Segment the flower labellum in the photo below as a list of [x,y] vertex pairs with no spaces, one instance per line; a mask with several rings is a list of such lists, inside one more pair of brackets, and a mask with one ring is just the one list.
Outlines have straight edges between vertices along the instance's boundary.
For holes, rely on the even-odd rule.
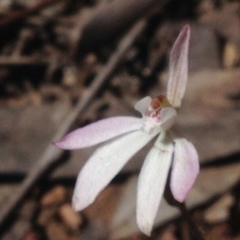
[[180,202],[183,202],[194,183],[199,171],[199,161],[197,152],[192,143],[183,138],[174,138],[169,134],[169,130],[173,125],[177,116],[176,108],[180,107],[185,91],[187,81],[188,67],[188,53],[190,34],[190,25],[185,25],[181,31],[172,49],[170,57],[169,74],[167,89],[167,96],[160,95],[152,99],[153,98],[147,96],[136,103],[135,109],[142,114],[142,118],[128,117],[114,117],[96,122],[85,127],[76,130],[70,133],[61,140],[53,144],[61,149],[76,149],[89,147],[100,143],[107,142],[98,148],[82,168],[78,176],[72,201],[73,207],[76,211],[82,210],[92,204],[98,195],[109,183],[130,159],[142,148],[155,137],[158,136],[154,145],[146,157],[139,177],[137,193],[137,223],[141,231],[150,236],[154,222],[164,191],[170,168],[172,168],[170,179],[170,188],[175,199]]

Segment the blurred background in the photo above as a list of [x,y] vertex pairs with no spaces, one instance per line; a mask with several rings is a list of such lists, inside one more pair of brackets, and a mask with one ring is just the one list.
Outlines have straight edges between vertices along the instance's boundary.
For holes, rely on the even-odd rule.
[[182,218],[178,209],[162,201],[151,239],[139,232],[135,222],[135,210],[137,177],[143,161],[152,143],[137,154],[123,169],[90,207],[78,214],[71,209],[71,197],[78,172],[96,147],[68,152],[60,151],[52,146],[51,142],[60,138],[73,129],[110,116],[140,116],[134,110],[134,104],[146,95],[153,97],[165,92],[170,50],[180,30],[188,22],[192,28],[189,58],[189,80],[185,96],[175,128],[175,133],[193,142],[199,153],[201,164],[201,172],[186,201],[190,214],[203,234],[205,239],[214,240],[240,239],[240,69],[240,1],[227,0],[58,0],[0,0],[0,240],[95,240],[106,239],[143,240],[147,239],[166,240],[194,240],[187,224]]

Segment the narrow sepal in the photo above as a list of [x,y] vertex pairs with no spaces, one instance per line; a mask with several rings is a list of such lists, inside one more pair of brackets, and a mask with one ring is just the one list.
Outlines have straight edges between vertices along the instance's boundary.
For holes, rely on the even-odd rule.
[[131,131],[140,129],[142,126],[142,122],[140,118],[130,117],[111,117],[113,118],[104,119],[88,125],[82,128],[77,129],[67,135],[61,140],[53,143],[56,146],[60,148],[69,150],[89,147],[106,141],[123,134],[127,133]]
[[108,143],[96,150],[94,154],[90,158],[79,173],[74,191],[73,199],[72,201],[73,207],[76,211],[80,211],[88,206],[94,201],[97,196],[108,184],[121,169],[128,161],[131,157],[143,147],[152,139],[157,135],[155,134],[148,134],[142,131],[143,130],[139,130],[120,137]]
[[189,49],[190,33],[190,27],[188,24],[184,26],[175,42],[170,55],[169,69],[169,73],[167,89],[167,97],[173,107],[180,107],[185,91],[187,82],[188,74],[188,53]]
[[149,236],[150,236],[153,226],[159,207],[162,196],[164,191],[169,170],[171,163],[173,151],[173,145],[165,140],[160,136],[153,147],[148,154],[145,160],[142,168],[140,174],[138,183],[137,196],[137,222],[138,226],[142,232]]
[[171,190],[174,197],[177,201],[182,202],[184,201],[187,195],[187,194],[192,187],[194,183],[199,172],[199,159],[198,154],[193,144],[182,137],[181,139],[178,139],[174,140],[175,144],[174,156],[173,161],[170,185]]

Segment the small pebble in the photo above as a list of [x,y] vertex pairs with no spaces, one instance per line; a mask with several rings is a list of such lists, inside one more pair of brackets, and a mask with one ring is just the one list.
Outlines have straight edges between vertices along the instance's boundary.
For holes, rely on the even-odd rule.
[[43,206],[47,206],[57,204],[59,204],[65,201],[67,193],[65,188],[61,186],[57,186],[46,194],[45,194],[41,200],[41,205]]
[[81,215],[73,210],[70,204],[63,204],[59,209],[59,214],[62,220],[69,228],[74,229],[78,229],[80,226],[82,222],[82,218]]

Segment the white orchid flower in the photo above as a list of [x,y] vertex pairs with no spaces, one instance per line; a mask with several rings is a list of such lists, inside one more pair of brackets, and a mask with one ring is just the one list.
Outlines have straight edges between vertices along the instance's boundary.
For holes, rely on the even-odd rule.
[[137,197],[137,223],[141,231],[150,236],[154,222],[164,191],[170,168],[172,167],[170,179],[170,188],[175,199],[182,203],[194,183],[199,171],[199,161],[197,152],[192,143],[183,138],[174,138],[169,134],[169,130],[174,124],[177,114],[176,108],[180,107],[182,99],[184,95],[187,81],[188,65],[188,53],[190,34],[190,26],[186,24],[180,33],[172,49],[170,59],[169,76],[167,90],[167,97],[161,95],[153,99],[146,97],[141,100],[135,105],[135,109],[142,114],[142,118],[128,117],[114,117],[102,120],[71,132],[61,140],[53,144],[58,147],[64,149],[76,149],[89,147],[101,143],[106,142],[104,145],[98,148],[86,163],[79,173],[76,184],[72,201],[73,207],[76,211],[80,211],[92,204],[98,195],[133,156],[135,154],[156,136],[158,137],[154,145],[148,154],[142,167],[138,182]]

